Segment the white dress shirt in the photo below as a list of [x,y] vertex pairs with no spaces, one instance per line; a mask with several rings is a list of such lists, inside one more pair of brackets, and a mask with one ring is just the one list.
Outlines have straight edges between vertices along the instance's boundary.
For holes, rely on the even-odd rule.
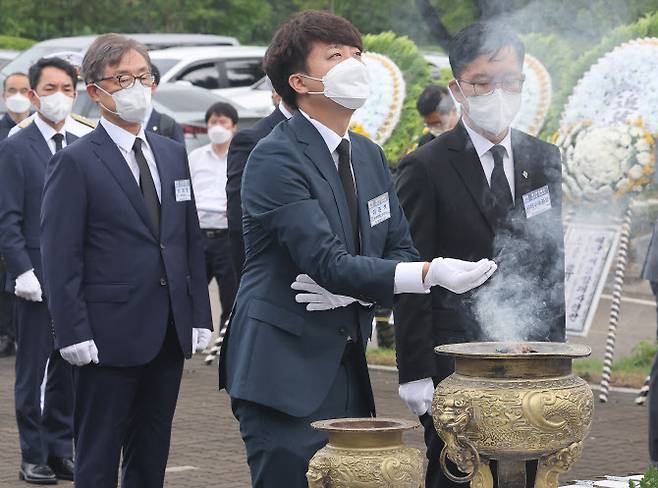
[[196,149],[189,154],[190,171],[200,226],[203,229],[226,229],[228,226],[226,213],[227,209],[227,198],[225,190],[227,181],[227,153],[219,155],[212,149],[212,143]]
[[112,123],[105,118],[101,118],[99,122],[106,131],[111,139],[116,145],[123,156],[138,185],[140,180],[139,173],[139,169],[133,147],[136,138],[142,139],[142,151],[147,162],[155,187],[159,199],[161,202],[161,183],[157,166],[154,155],[147,141],[143,127],[141,127],[137,136]]
[[44,138],[52,154],[55,154],[56,146],[53,136],[58,133],[62,134],[64,136],[62,142],[62,147],[66,147],[67,143],[66,138],[67,125],[66,120],[62,128],[58,131],[57,131],[45,122],[41,117],[37,116],[33,122],[39,130]]
[[[401,262],[396,265],[394,283],[394,294],[403,293],[429,293],[429,289],[423,282],[422,273],[424,262],[417,262],[407,263]],[[312,125],[316,128],[323,139],[329,150],[336,166],[338,169],[338,156],[337,147],[343,139],[350,140],[348,131],[342,137],[332,130],[320,122],[312,118],[300,109],[300,113],[309,120]],[[358,189],[355,180],[355,189],[358,194]],[[352,174],[354,178],[353,169]]]
[[[81,137],[93,131],[93,128],[77,121],[70,116],[67,116],[65,123],[65,130],[70,133],[78,137]],[[39,118],[36,111],[18,124],[13,127],[8,134],[8,137],[12,136],[30,123]]]
[[511,140],[511,129],[509,129],[505,138],[498,144],[493,143],[483,136],[478,133],[468,126],[467,122],[463,120],[467,132],[472,142],[480,161],[489,185],[491,187],[491,178],[494,167],[494,162],[493,155],[490,150],[496,145],[499,145],[505,148],[506,152],[503,158],[504,173],[508,181],[512,196],[512,201],[515,201],[514,161]]
[[278,107],[281,112],[285,117],[287,119],[288,119],[292,118],[293,114],[288,109],[282,101],[281,103],[279,103]]

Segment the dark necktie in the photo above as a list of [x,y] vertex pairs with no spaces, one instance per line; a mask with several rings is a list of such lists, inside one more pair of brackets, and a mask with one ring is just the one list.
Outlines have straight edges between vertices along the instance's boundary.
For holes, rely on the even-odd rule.
[[352,233],[356,250],[356,254],[360,254],[360,246],[358,226],[358,206],[356,193],[350,165],[350,142],[343,138],[337,149],[339,157],[338,166],[338,171],[341,182],[346,198],[349,209]]
[[133,147],[139,171],[140,179],[140,188],[146,205],[147,211],[152,223],[155,235],[159,237],[160,211],[160,205],[153,178],[146,159],[143,153],[142,148],[143,141],[140,138],[136,138]]
[[52,137],[55,143],[55,152],[57,152],[63,148],[63,143],[64,135],[60,133],[55,133]]
[[496,145],[489,149],[493,156],[494,162],[494,168],[491,177],[491,190],[501,210],[506,211],[510,209],[513,205],[511,190],[504,171],[503,158],[506,153],[506,149],[502,146]]

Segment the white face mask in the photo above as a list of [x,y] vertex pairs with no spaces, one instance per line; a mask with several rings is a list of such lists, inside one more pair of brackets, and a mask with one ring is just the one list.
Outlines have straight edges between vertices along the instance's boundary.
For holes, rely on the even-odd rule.
[[353,110],[355,110],[363,106],[370,94],[370,88],[368,72],[367,68],[364,63],[350,57],[350,58],[337,64],[328,71],[322,78],[318,78],[303,74],[301,76],[314,80],[323,82],[324,86],[324,91],[320,92],[307,92],[311,95],[323,95],[344,107]]
[[54,123],[58,123],[65,119],[71,112],[74,100],[73,98],[66,95],[63,92],[59,91],[55,93],[47,96],[39,97],[40,106],[38,111],[47,119]]
[[130,123],[138,123],[143,121],[147,112],[151,105],[151,87],[144,87],[141,82],[135,81],[134,85],[129,88],[120,90],[111,94],[96,84],[94,84],[98,89],[111,96],[115,103],[117,111],[113,111],[101,104],[105,109],[121,118],[123,120]]
[[28,98],[21,94],[18,93],[8,97],[5,101],[6,106],[9,111],[13,113],[20,114],[27,112],[30,108],[31,104]]
[[492,93],[486,95],[467,97],[464,96],[466,103],[462,104],[464,109],[473,122],[480,128],[492,135],[499,135],[509,128],[520,109],[521,105],[521,92],[517,93],[509,92],[497,87]]
[[216,125],[208,128],[208,136],[210,140],[213,144],[221,145],[229,141],[232,138],[233,132],[220,125]]

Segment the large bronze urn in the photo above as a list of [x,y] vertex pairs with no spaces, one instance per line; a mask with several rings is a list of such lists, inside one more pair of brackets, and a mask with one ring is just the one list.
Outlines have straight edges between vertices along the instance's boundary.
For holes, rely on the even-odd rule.
[[309,488],[419,488],[422,482],[423,472],[423,457],[420,450],[405,446],[402,437],[403,432],[418,426],[416,422],[396,419],[376,418],[346,418],[315,422],[311,424],[314,428],[328,432],[329,436],[328,444],[316,453],[310,462],[307,477]]
[[[526,460],[538,460],[535,488],[557,488],[559,475],[569,470],[582,451],[582,444],[590,429],[593,410],[593,397],[591,389],[584,380],[572,374],[572,359],[590,355],[590,347],[575,344],[534,342],[530,343],[492,343],[469,343],[438,346],[435,352],[455,357],[455,372],[437,386],[432,405],[432,413],[436,429],[445,444],[440,460],[442,468],[449,478],[458,482],[470,483],[472,488],[493,488],[493,480],[489,464],[492,459],[497,461],[498,486],[502,488],[526,488],[525,464]],[[452,461],[462,473],[451,472],[445,458]]]

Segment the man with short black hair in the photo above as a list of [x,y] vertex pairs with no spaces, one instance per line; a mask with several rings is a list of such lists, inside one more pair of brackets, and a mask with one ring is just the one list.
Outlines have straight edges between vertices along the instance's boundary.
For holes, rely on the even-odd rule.
[[361,57],[362,43],[359,31],[347,20],[327,12],[305,11],[289,19],[276,33],[264,58],[265,71],[286,105],[297,109],[290,120],[279,123],[251,152],[242,180],[243,226],[246,259],[240,287],[220,357],[220,387],[226,388],[246,446],[253,487],[308,487],[306,476],[309,460],[327,441],[327,435],[309,426],[315,420],[346,417],[368,417],[376,413],[365,357],[365,345],[371,333],[374,301],[390,307],[396,293],[425,293],[433,286],[445,286],[462,293],[480,285],[492,275],[497,267],[488,259],[475,263],[439,258],[426,262],[414,262],[417,258],[382,149],[367,138],[348,131],[352,113],[363,105],[371,92],[367,69]]
[[417,143],[419,147],[434,139],[444,132],[452,129],[458,123],[458,114],[454,103],[447,89],[443,86],[431,84],[425,88],[418,99],[416,105],[417,109],[425,124],[423,134]]
[[[41,200],[46,166],[53,155],[77,139],[70,129],[72,122],[69,116],[76,94],[77,75],[73,66],[59,58],[43,58],[31,66],[28,73],[31,87],[27,97],[38,111],[32,123],[0,145],[0,249],[7,263],[8,277],[5,290],[15,294],[14,307],[17,341],[15,399],[17,421],[22,454],[19,477],[29,483],[46,484],[56,483],[57,479],[73,480],[73,394],[71,369],[54,347],[50,316],[46,303],[50,297],[42,292],[43,272],[39,233]],[[41,387],[46,376],[42,410],[41,405]]]
[[171,439],[171,428],[182,376],[184,359],[205,348],[210,338],[212,325],[202,246],[185,149],[181,144],[143,129],[142,125],[154,82],[146,47],[117,33],[98,36],[86,52],[81,68],[90,98],[100,105],[101,119],[94,132],[56,154],[48,166],[41,210],[41,238],[45,283],[57,346],[63,358],[72,364],[75,394],[74,427],[76,453],[75,488],[116,488],[120,463],[122,488],[162,488]]
[[[176,141],[182,144],[186,143],[183,131],[181,127],[173,118],[168,115],[157,111],[151,103],[146,113],[144,121],[144,128],[158,134]],[[160,72],[156,65],[152,63],[151,68],[151,72],[154,78],[154,83],[152,86],[152,93],[155,93],[160,83]]]
[[238,113],[231,104],[223,102],[217,102],[206,111],[205,118],[210,143],[191,152],[189,156],[190,172],[194,191],[199,222],[203,238],[208,284],[214,278],[217,282],[222,311],[219,320],[219,331],[223,329],[232,309],[238,285],[235,271],[232,265],[228,234],[226,186],[227,176],[227,154],[238,123]]
[[[449,57],[455,79],[448,86],[462,107],[462,119],[456,127],[408,155],[400,163],[397,183],[398,195],[410,224],[411,234],[422,258],[438,255],[452,255],[464,260],[494,259],[500,268],[495,276],[480,289],[462,296],[437,287],[427,296],[401,295],[394,309],[400,389],[400,396],[420,419],[425,428],[428,463],[426,482],[427,488],[442,488],[462,486],[449,480],[442,471],[439,462],[443,443],[435,431],[430,410],[435,385],[454,371],[454,360],[434,353],[434,347],[443,344],[517,337],[521,340],[565,341],[564,264],[563,233],[561,219],[561,162],[559,148],[509,127],[519,110],[524,77],[522,72],[525,50],[517,36],[500,24],[476,23],[459,32],[451,43]],[[515,320],[505,320],[504,330],[493,331],[497,310],[509,311]],[[529,486],[534,486],[532,465],[528,473]],[[449,462],[450,469],[457,475],[456,467]],[[483,297],[490,298],[484,307]]]

